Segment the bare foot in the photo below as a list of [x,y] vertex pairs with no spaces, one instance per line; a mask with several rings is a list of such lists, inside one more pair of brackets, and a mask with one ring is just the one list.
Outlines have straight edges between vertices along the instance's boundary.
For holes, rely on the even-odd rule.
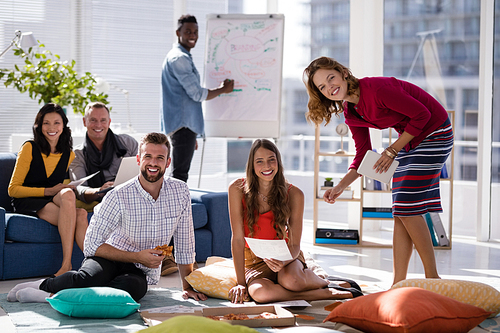
[[70,265],[64,265],[58,270],[59,271],[55,273],[54,276],[56,276],[56,277],[61,275],[71,270],[72,268],[72,266]]
[[349,282],[343,281],[327,280],[325,280],[329,283],[327,284],[334,283],[341,287],[348,288],[352,287]]
[[347,291],[342,291],[331,288],[327,288],[330,294],[330,298],[329,296],[328,299],[344,299],[353,298],[353,296],[351,292]]

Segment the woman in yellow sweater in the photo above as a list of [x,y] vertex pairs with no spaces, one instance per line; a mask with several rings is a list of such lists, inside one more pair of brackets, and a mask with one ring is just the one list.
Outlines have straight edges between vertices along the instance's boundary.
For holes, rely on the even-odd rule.
[[35,216],[45,220],[51,224],[57,226],[61,239],[63,255],[63,262],[55,277],[72,269],[71,260],[74,240],[83,251],[83,243],[88,224],[87,219],[87,213],[84,209],[76,208],[76,198],[73,191],[75,186],[62,184],[67,177],[68,168],[75,156],[72,150],[72,144],[71,129],[67,126],[68,120],[62,108],[58,104],[49,103],[42,107],[36,117],[33,129],[34,140],[26,141],[18,154],[13,174],[10,181],[8,192],[12,199],[12,204],[15,212]]

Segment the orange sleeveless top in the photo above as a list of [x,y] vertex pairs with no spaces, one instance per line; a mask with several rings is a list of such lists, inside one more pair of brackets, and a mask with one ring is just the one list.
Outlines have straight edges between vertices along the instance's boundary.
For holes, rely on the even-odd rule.
[[[252,238],[270,240],[279,239],[276,231],[273,226],[274,222],[274,214],[271,210],[264,213],[259,214],[256,222],[253,227],[253,234]],[[242,201],[244,216],[244,229],[245,237],[249,237],[250,230],[247,224],[246,217],[246,211],[247,207],[246,204],[245,199],[243,196]],[[292,186],[290,183],[288,190],[289,191]],[[245,179],[243,179],[243,183],[245,183]],[[245,247],[248,247],[247,243]]]

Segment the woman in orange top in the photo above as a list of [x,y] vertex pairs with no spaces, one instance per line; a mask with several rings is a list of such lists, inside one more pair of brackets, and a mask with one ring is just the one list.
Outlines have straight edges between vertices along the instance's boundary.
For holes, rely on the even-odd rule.
[[63,255],[62,266],[55,275],[60,275],[72,269],[71,260],[74,240],[83,251],[83,242],[88,224],[87,219],[87,212],[83,209],[76,208],[76,198],[73,191],[75,187],[71,185],[62,184],[67,177],[68,168],[75,156],[72,147],[71,131],[67,125],[68,120],[62,108],[58,104],[49,103],[42,107],[37,114],[33,128],[34,140],[25,142],[18,154],[13,174],[10,181],[8,192],[12,199],[12,204],[16,213],[36,216],[58,227],[62,245]]
[[[250,296],[258,303],[292,300],[344,299],[363,295],[355,281],[334,278],[334,282],[321,278],[307,268],[300,246],[304,205],[304,195],[302,191],[285,180],[280,154],[275,144],[265,139],[258,139],[252,145],[246,167],[246,179],[237,179],[229,185],[229,209],[232,232],[232,252],[238,285],[232,288],[229,293],[233,303],[241,303]],[[245,237],[264,239],[285,239],[293,259],[286,261],[256,257],[246,244]]]

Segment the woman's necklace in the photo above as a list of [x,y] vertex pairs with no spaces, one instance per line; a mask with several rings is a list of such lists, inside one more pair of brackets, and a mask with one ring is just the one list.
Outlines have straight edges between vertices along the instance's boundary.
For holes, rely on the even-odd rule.
[[259,192],[258,193],[260,197],[261,197],[264,202],[267,202],[268,198],[269,197],[262,194]]

